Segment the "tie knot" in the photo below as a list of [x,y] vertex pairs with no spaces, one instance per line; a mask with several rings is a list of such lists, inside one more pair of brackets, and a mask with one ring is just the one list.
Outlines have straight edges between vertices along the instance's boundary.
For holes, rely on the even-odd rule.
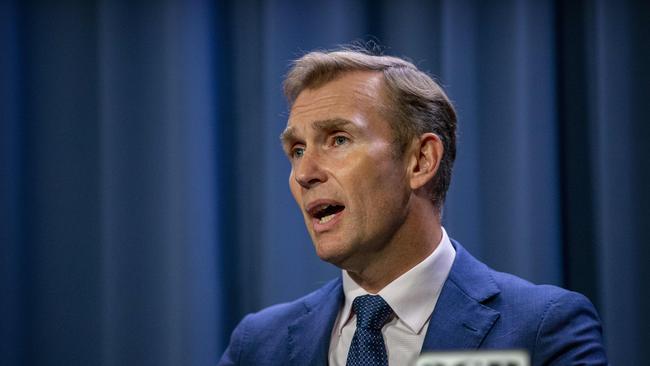
[[355,298],[353,302],[352,307],[357,317],[357,328],[366,328],[379,330],[388,322],[394,312],[381,296],[377,295],[364,295]]

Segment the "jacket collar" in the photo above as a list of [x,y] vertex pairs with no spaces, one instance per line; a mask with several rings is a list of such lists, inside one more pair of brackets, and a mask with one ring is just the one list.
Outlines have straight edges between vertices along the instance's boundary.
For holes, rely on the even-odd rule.
[[[422,351],[459,349],[477,349],[500,316],[499,312],[482,304],[500,292],[487,266],[473,257],[457,242],[451,239],[456,252],[455,260],[430,319],[428,330],[423,345]],[[303,300],[304,310],[289,327],[289,357],[292,365],[327,365],[330,339],[333,326],[344,298],[340,276]]]
[[327,365],[330,339],[333,326],[344,298],[340,276],[312,294],[307,296],[303,301],[304,311],[289,327],[289,357],[291,365]]
[[500,291],[496,284],[488,267],[473,257],[458,243],[458,242],[451,240],[456,252],[456,257],[447,280],[444,285],[437,303],[430,320],[422,351],[435,350],[466,349],[477,349],[485,337],[500,316],[499,312],[484,305],[485,301],[497,295]]

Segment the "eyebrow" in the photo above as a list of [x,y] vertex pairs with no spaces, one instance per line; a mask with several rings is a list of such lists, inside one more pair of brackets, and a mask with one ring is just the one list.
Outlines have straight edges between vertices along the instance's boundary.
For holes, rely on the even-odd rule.
[[296,128],[291,127],[287,127],[280,135],[279,137],[283,145],[287,144],[288,142],[296,140],[295,129]]
[[335,119],[330,119],[318,121],[314,122],[313,128],[318,129],[329,131],[345,129],[347,127],[354,126],[354,123],[348,120],[341,118],[333,118]]
[[[354,126],[354,123],[348,120],[341,118],[334,118],[330,119],[315,121],[310,127],[318,130],[331,131],[341,130],[347,127]],[[280,139],[283,145],[287,144],[298,139],[296,136],[295,128],[291,126],[285,129],[280,135]]]

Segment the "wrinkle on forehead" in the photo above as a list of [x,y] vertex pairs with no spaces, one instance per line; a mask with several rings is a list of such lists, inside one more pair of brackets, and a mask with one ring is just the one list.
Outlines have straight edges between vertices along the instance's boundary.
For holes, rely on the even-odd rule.
[[323,110],[335,112],[337,108],[353,107],[353,109],[366,108],[370,108],[381,102],[382,97],[381,93],[383,80],[383,74],[375,71],[355,71],[344,73],[342,76],[314,89],[306,89],[301,92],[296,99],[291,109],[289,123],[290,125],[291,120]]
[[296,115],[301,115],[305,114],[322,109],[329,109],[332,107],[339,106],[343,102],[345,102],[347,98],[345,98],[341,95],[337,94],[331,94],[327,95],[320,95],[316,97],[312,97],[312,96],[301,99],[299,95],[291,110],[290,118]]

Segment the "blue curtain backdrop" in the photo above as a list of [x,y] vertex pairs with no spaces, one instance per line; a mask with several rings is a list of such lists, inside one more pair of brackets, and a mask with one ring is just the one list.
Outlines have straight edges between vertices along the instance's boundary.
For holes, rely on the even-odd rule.
[[346,1],[183,1],[13,1],[0,1],[0,365],[215,365],[234,326],[245,313],[298,297],[338,274],[338,270],[317,260],[287,186],[288,167],[277,141],[288,116],[280,85],[290,60],[309,50],[370,38],[385,46],[387,54],[404,55],[437,76],[455,102],[460,120],[459,153],[444,220],[449,234],[495,268],[517,274],[535,282],[553,283],[585,293],[596,305],[603,319],[612,364],[641,365],[647,358],[643,347],[650,343],[650,231],[650,104],[645,100],[650,86],[650,3],[642,1]]

